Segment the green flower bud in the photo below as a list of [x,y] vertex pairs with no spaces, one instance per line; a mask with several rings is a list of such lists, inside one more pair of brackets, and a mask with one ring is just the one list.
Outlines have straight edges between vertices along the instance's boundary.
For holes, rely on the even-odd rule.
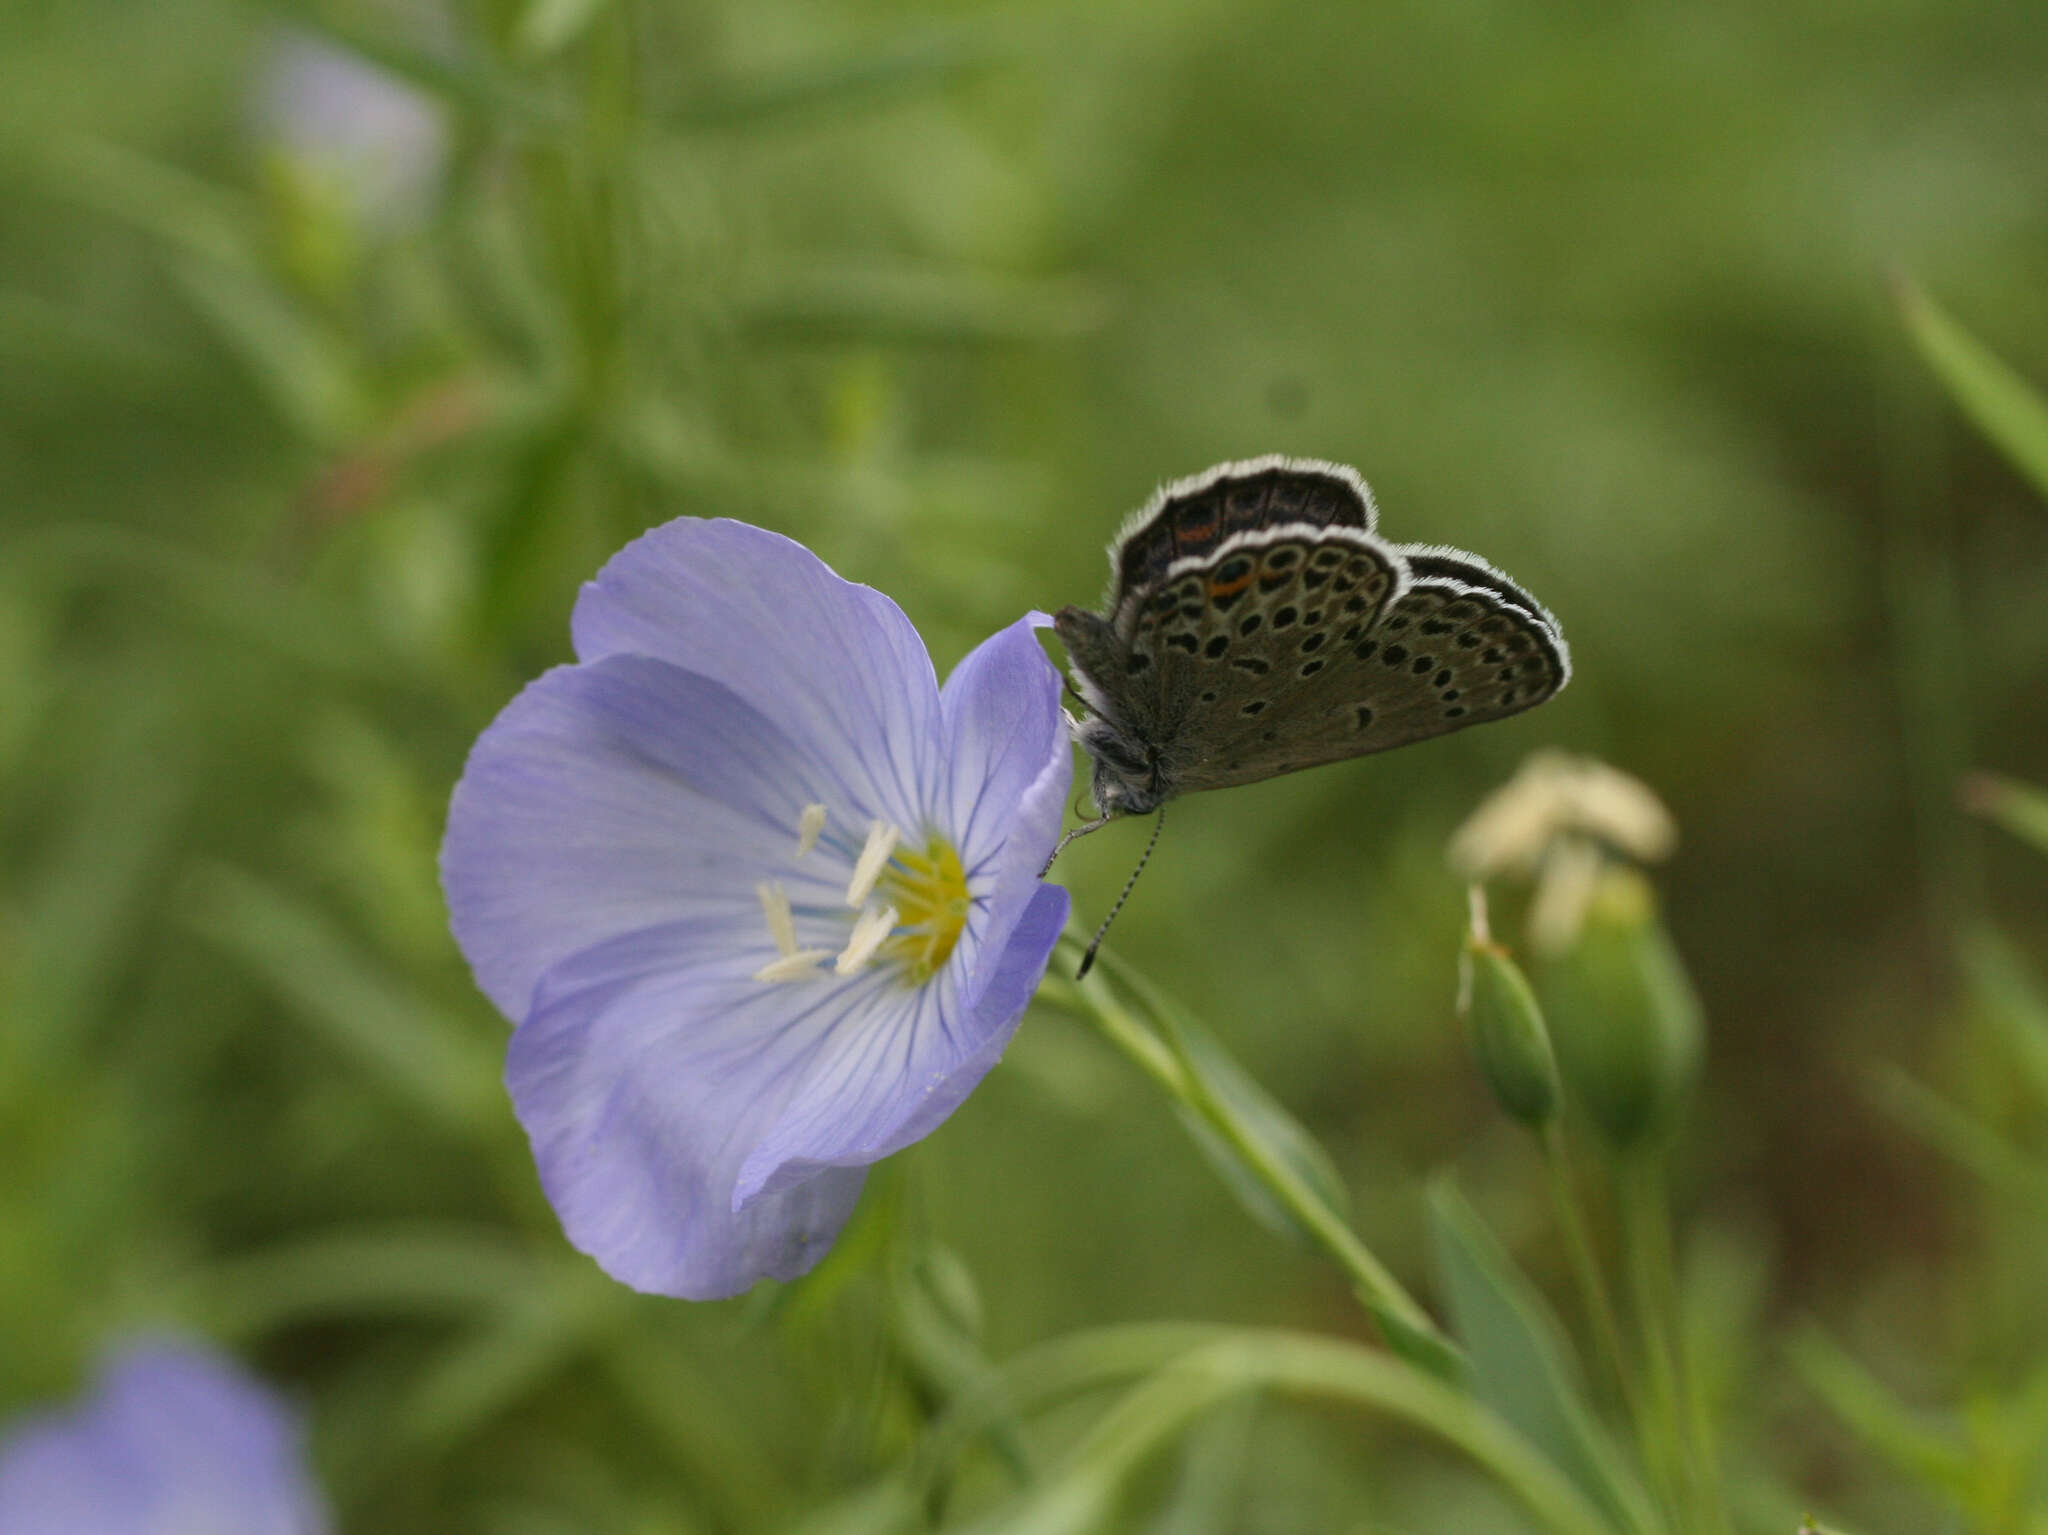
[[1698,1078],[1704,1032],[1700,1007],[1681,960],[1657,915],[1655,894],[1648,882],[1631,869],[1611,868],[1602,873],[1576,939],[1541,971],[1542,987],[1552,1021],[1552,1035],[1562,1076],[1593,1122],[1615,1148],[1627,1150],[1668,1132],[1676,1123]]
[[1504,949],[1475,932],[1467,935],[1461,960],[1460,1007],[1465,1018],[1479,1071],[1505,1113],[1530,1129],[1540,1131],[1556,1116],[1560,1093],[1558,1066],[1536,997],[1518,966]]

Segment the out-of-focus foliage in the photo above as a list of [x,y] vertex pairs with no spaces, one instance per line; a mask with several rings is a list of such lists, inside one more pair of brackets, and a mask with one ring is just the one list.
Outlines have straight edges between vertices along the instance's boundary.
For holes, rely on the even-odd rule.
[[[399,1532],[860,1530],[902,1512],[877,1481],[1016,1356],[1048,1370],[1046,1401],[1118,1381],[1057,1375],[1061,1333],[1143,1320],[1356,1328],[1341,1277],[1248,1220],[1126,1068],[1055,1008],[1029,1019],[1001,1072],[937,1138],[882,1170],[840,1249],[803,1285],[704,1308],[626,1295],[564,1246],[497,1083],[505,1033],[448,942],[432,870],[442,807],[469,740],[523,681],[564,656],[575,586],[637,530],[676,514],[740,516],[790,533],[902,602],[944,665],[1023,609],[1091,598],[1115,521],[1161,478],[1264,450],[1359,463],[1393,536],[1475,547],[1544,597],[1574,643],[1575,685],[1537,714],[1400,753],[1186,802],[1116,934],[1327,1147],[1371,1246],[1429,1289],[1428,1173],[1444,1165],[1548,1292],[1570,1293],[1530,1161],[1469,1070],[1451,1005],[1463,900],[1439,856],[1447,831],[1535,745],[1599,753],[1656,785],[1684,831],[1661,888],[1707,1014],[1708,1059],[1677,1169],[1695,1333],[1744,1530],[1789,1530],[1809,1504],[1858,1529],[2027,1529],[2043,1396],[2040,977],[2048,962],[2048,883],[2020,843],[1980,838],[1955,798],[1967,767],[2048,781],[2048,511],[1921,365],[1916,335],[1986,431],[2026,434],[2015,378],[2048,379],[2048,17],[1993,1],[1720,7],[1186,3],[916,7],[880,0],[0,0],[0,1413],[64,1393],[108,1334],[167,1320],[211,1330],[302,1396],[345,1528]],[[1382,1416],[1225,1405],[1158,1465],[1123,1527],[1162,1530],[1516,1529],[1498,1494]],[[1081,1421],[994,1414],[995,1433],[911,1512],[1002,1506],[1039,1467],[1092,1453]],[[1074,846],[1061,866],[1083,912],[1106,910],[1144,832],[1121,826]],[[1218,1398],[1327,1360],[1207,1354]],[[1840,1426],[1849,1402],[1961,1403],[1962,1429],[1901,1413]],[[1211,1340],[1122,1335],[1137,1372]],[[1796,1358],[1771,1343],[1791,1317],[1819,1319]],[[1935,1150],[1996,1161],[1980,1183]],[[1902,318],[1887,274],[1919,284]]]
[[[2039,1126],[2048,1113],[2048,990],[1991,921],[1963,934],[1957,955],[1982,1070],[2010,1074],[2019,1091],[2007,1087],[1979,1109],[1961,1107],[1895,1066],[1872,1074],[1873,1097],[1901,1125],[1979,1180],[2004,1243],[1984,1261],[1983,1287],[2039,1284],[2038,1237],[2048,1213],[2048,1159],[2039,1146]],[[2022,1532],[2048,1528],[2048,1372],[2031,1330],[2012,1341],[2020,1352],[1989,1377],[1965,1379],[1959,1406],[1938,1411],[1908,1403],[1844,1354],[1815,1326],[1795,1339],[1792,1357],[1812,1389],[1879,1455],[1980,1529]],[[1964,411],[2022,472],[2048,491],[2048,402],[1909,284],[1901,289],[1902,307],[1925,356]],[[1976,773],[1959,784],[1961,803],[2042,852],[2048,852],[2048,795],[2027,784],[1996,773]]]

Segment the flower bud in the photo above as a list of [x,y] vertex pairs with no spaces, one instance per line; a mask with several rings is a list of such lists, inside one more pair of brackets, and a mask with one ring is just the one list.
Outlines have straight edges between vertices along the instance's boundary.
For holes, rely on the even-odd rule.
[[1479,1071],[1504,1112],[1527,1128],[1540,1131],[1555,1117],[1560,1094],[1558,1067],[1537,1000],[1524,975],[1506,951],[1477,932],[1468,933],[1461,958],[1460,1009],[1465,1018]]
[[1616,1149],[1630,1149],[1671,1129],[1685,1105],[1699,1072],[1703,1038],[1700,1006],[1679,956],[1657,915],[1655,894],[1646,880],[1632,870],[1611,868],[1602,873],[1575,941],[1546,965],[1541,976],[1561,1075],[1596,1126]]

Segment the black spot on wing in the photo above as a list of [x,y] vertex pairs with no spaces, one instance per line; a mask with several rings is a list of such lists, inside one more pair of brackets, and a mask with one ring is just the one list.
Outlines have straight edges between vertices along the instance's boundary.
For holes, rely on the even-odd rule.
[[1169,493],[1153,513],[1126,535],[1113,553],[1118,595],[1161,580],[1176,559],[1207,553],[1233,534],[1285,523],[1367,528],[1371,520],[1368,505],[1348,481],[1335,473],[1304,467],[1270,466],[1257,470],[1222,475],[1187,490]]

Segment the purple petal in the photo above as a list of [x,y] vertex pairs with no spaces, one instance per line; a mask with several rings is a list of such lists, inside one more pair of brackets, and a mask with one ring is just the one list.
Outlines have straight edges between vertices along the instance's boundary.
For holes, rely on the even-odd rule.
[[[731,965],[752,970],[771,955],[755,953],[766,939],[753,887],[771,865],[790,865],[802,807],[824,801],[840,826],[865,825],[834,764],[795,744],[750,704],[716,682],[658,660],[622,655],[550,672],[525,689],[478,739],[453,798],[442,854],[442,878],[455,934],[483,989],[515,1023],[525,1015],[538,977],[564,958],[623,934],[672,923],[724,920],[733,939]],[[836,900],[826,860],[787,870],[793,895]]]
[[[1012,953],[1017,943],[1036,945],[1040,934],[1019,931],[1027,909],[1045,912],[1040,872],[1057,838],[1071,781],[1072,752],[1058,705],[1058,677],[1033,636],[1034,621],[1027,617],[998,632],[962,661],[945,686],[948,763],[935,797],[940,832],[955,842],[969,871],[976,907],[943,973],[905,998],[902,1020],[893,1030],[838,1028],[822,1037],[800,1089],[772,1131],[746,1160],[737,1185],[740,1200],[799,1181],[820,1166],[871,1162],[921,1137],[953,1110],[1000,1056],[1029,998],[1029,987],[1008,1006],[988,1005],[1008,994],[996,981],[1025,962]],[[1034,988],[1059,931],[1056,921],[1037,949],[1030,985]],[[1058,891],[1059,919],[1065,920],[1066,895]]]
[[[619,1279],[640,1289],[700,1299],[737,1293],[761,1277],[791,1278],[816,1263],[853,1209],[865,1164],[930,1131],[999,1058],[1042,972],[1066,912],[1066,893],[1037,879],[1061,823],[1072,767],[1055,674],[1024,619],[978,646],[939,693],[917,634],[886,597],[843,581],[790,540],[734,523],[683,520],[646,534],[586,586],[574,619],[580,665],[549,674],[515,700],[479,741],[452,804],[442,871],[456,933],[484,988],[516,1022],[506,1077],[547,1191],[571,1239]],[[939,974],[920,986],[887,957],[859,974],[768,983],[752,977],[776,952],[755,888],[768,880],[787,893],[799,946],[836,952],[853,926],[846,896],[856,854],[873,820],[891,822],[914,848],[935,834],[960,852],[973,901],[966,928]],[[826,832],[813,851],[797,855],[797,827],[810,804],[826,807]]]
[[883,1023],[901,989],[885,972],[775,986],[725,974],[702,962],[705,935],[686,926],[636,932],[574,957],[541,982],[532,1016],[512,1036],[505,1079],[529,1136],[544,1187],[572,1242],[621,1282],[654,1293],[704,1300],[740,1293],[761,1277],[792,1278],[818,1262],[854,1206],[863,1177],[861,1170],[834,1170],[735,1210],[734,1190],[741,1163],[787,1102],[818,1037],[836,1027]]
[[968,1003],[964,987],[954,987],[941,1002],[939,982],[921,989],[915,1016],[891,1038],[846,1028],[820,1044],[797,1102],[746,1162],[737,1190],[738,1199],[766,1199],[829,1168],[872,1163],[928,1135],[958,1107],[1001,1057],[1039,983],[1069,912],[1069,895],[1062,887],[1041,883],[978,983],[979,997]]
[[682,518],[654,529],[621,550],[583,590],[571,621],[577,654],[585,662],[624,653],[658,657],[727,685],[798,742],[829,742],[852,758],[846,782],[870,813],[907,828],[917,825],[936,760],[939,709],[936,679],[923,643],[902,611],[882,593],[841,579],[807,549],[783,536],[736,522]]
[[933,810],[938,823],[952,836],[970,869],[1020,832],[1013,820],[1017,805],[1053,765],[1064,764],[1071,779],[1069,737],[1059,705],[1060,677],[1034,635],[1043,615],[1031,614],[998,631],[961,660],[944,685],[942,705],[947,750]]
[[131,1346],[106,1366],[93,1396],[75,1409],[46,1415],[12,1431],[0,1446],[0,1529],[11,1535],[181,1535],[200,1530],[234,1531],[236,1535],[321,1535],[330,1524],[306,1468],[297,1421],[276,1397],[223,1361],[188,1345],[157,1342]]
[[961,957],[970,974],[964,993],[971,1008],[1041,883],[1040,877],[1059,835],[1073,778],[1070,738],[1059,704],[1060,678],[1036,640],[1034,631],[1045,625],[1044,615],[1032,613],[998,632],[963,659],[946,682],[943,700],[948,736],[944,793],[977,899],[977,909],[961,944]]

